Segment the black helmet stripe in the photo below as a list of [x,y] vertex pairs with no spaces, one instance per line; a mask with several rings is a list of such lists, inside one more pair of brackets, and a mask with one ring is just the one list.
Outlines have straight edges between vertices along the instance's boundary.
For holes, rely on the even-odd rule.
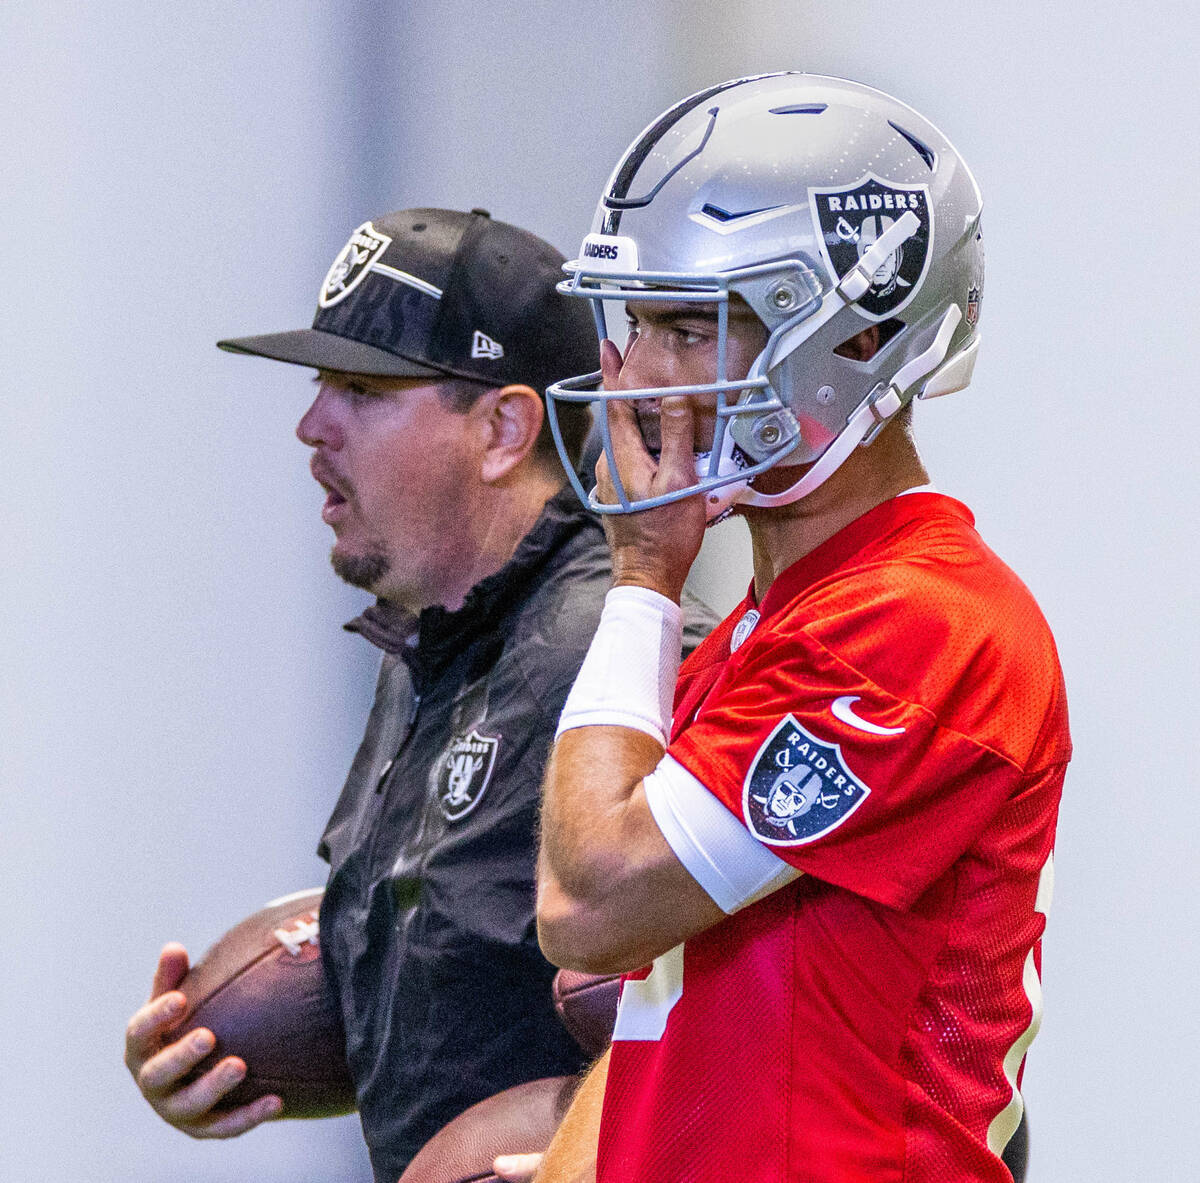
[[[778,76],[792,72],[780,71],[731,80],[700,91],[684,99],[666,111],[628,150],[617,171],[612,186],[604,199],[606,206],[611,200],[620,201],[626,198],[636,173],[654,147],[666,132],[692,110],[719,93],[761,78]],[[610,208],[603,229],[604,234],[617,234],[621,219],[622,208]]]

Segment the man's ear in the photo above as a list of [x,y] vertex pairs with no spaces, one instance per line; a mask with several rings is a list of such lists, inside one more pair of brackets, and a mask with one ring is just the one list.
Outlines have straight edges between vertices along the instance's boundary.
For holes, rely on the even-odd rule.
[[540,433],[545,414],[542,398],[531,387],[524,385],[511,385],[489,391],[479,399],[479,410],[484,413],[485,445],[481,474],[486,483],[500,482],[522,463],[533,449]]

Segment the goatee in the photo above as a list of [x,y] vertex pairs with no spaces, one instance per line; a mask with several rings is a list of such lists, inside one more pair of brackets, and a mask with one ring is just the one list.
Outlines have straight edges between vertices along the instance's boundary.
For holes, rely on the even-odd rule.
[[380,550],[363,554],[347,555],[339,554],[335,548],[330,555],[331,564],[338,577],[348,584],[366,590],[370,590],[379,584],[390,570],[389,558]]

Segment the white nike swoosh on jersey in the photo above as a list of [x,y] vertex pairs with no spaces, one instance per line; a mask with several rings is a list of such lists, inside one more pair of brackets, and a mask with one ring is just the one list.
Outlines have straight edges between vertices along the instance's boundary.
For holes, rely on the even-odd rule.
[[863,732],[880,735],[893,735],[902,733],[906,730],[904,726],[888,728],[866,720],[855,714],[852,709],[852,705],[859,700],[860,696],[852,695],[848,695],[837,698],[832,704],[831,711],[835,718]]

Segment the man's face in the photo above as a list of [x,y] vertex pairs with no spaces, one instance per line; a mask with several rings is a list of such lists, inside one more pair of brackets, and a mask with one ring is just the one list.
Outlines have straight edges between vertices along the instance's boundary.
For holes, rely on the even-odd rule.
[[[617,389],[678,386],[711,383],[717,378],[718,328],[716,305],[681,302],[629,301],[626,306],[630,333],[621,366]],[[734,297],[729,306],[726,373],[729,381],[744,377],[767,342],[767,331],[762,323],[744,303]],[[696,450],[707,451],[711,444],[715,423],[716,396],[697,396],[694,400],[696,407]],[[648,448],[655,452],[660,446],[657,399],[635,403],[639,426]]]
[[447,409],[433,380],[380,378],[322,371],[316,380],[319,393],[297,426],[297,436],[314,450],[309,467],[327,493],[321,516],[336,534],[330,562],[343,580],[415,611],[445,601],[449,590],[455,587],[463,558],[455,525],[473,513],[480,484],[479,433],[471,430],[472,412]]

